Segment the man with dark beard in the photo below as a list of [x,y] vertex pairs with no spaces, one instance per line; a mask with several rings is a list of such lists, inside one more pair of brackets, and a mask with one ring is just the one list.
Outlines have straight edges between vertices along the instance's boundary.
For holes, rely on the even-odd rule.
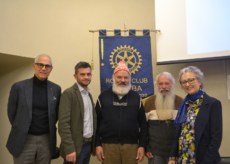
[[114,70],[113,79],[113,86],[100,94],[96,104],[97,122],[97,128],[95,146],[96,144],[96,154],[99,161],[103,162],[103,164],[135,164],[143,160],[147,138],[147,125],[145,113],[139,94],[136,92],[131,90],[131,78],[129,70],[126,66],[124,62],[120,61],[118,67]]
[[177,114],[178,109],[183,100],[183,99],[175,94],[174,86],[175,82],[174,78],[171,74],[167,72],[163,72],[157,76],[156,81],[156,94],[148,98],[148,99],[145,103],[144,108],[145,106],[146,117],[148,121],[149,127],[148,146],[147,144],[146,156],[149,160],[149,164],[168,164],[169,156],[176,128],[174,127],[173,123]]

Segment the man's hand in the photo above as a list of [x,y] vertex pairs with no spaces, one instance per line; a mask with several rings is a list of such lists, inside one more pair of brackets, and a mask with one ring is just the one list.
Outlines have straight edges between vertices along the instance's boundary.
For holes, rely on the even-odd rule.
[[137,157],[136,155],[137,163],[138,163],[142,161],[144,157],[145,154],[144,149],[143,147],[139,147],[137,151]]
[[101,146],[97,146],[96,149],[96,155],[99,161],[103,162],[103,161],[105,157],[104,158],[103,148]]
[[154,158],[153,157],[153,156],[151,152],[148,152],[145,154],[148,159]]
[[75,163],[76,161],[76,152],[73,152],[73,153],[66,155],[66,161]]
[[94,148],[92,153],[90,154],[93,156],[97,155],[96,154],[96,148]]
[[169,161],[168,164],[176,164],[175,161]]

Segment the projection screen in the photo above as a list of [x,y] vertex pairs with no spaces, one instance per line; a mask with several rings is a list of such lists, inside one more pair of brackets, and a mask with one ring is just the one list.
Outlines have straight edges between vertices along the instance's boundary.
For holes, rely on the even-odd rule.
[[166,64],[191,62],[211,60],[226,59],[230,59],[230,9],[230,0],[162,0],[155,0],[155,13],[156,29],[162,31],[156,35],[157,39],[156,43],[157,53],[157,65]]

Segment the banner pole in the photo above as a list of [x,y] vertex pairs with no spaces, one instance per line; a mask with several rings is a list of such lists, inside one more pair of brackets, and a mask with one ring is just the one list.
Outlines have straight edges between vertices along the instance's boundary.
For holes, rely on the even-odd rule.
[[[89,32],[97,32],[101,31],[96,29],[93,29],[89,30]],[[114,29],[106,29],[107,32],[114,32]],[[127,29],[120,29],[121,32],[126,32],[129,30]],[[148,31],[153,32],[160,32],[160,30],[151,30],[151,29]],[[144,30],[142,29],[136,29],[136,31],[141,32]]]
[[124,24],[124,30],[125,28],[124,32],[124,36],[127,36],[126,29],[126,21]]
[[91,66],[91,70],[94,70],[94,65],[93,58],[94,44],[94,31],[93,33],[92,46],[92,57]]

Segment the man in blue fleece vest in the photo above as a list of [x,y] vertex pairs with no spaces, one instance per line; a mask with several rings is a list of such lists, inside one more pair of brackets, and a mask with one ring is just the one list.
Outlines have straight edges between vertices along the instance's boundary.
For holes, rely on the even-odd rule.
[[103,164],[135,164],[140,162],[143,160],[145,153],[146,140],[147,140],[148,131],[144,107],[143,107],[140,96],[137,92],[131,90],[131,78],[129,70],[126,66],[124,62],[120,61],[118,67],[114,70],[113,79],[113,86],[100,94],[96,104],[97,120],[97,128],[95,146],[96,144],[96,154],[99,161],[103,162]]

